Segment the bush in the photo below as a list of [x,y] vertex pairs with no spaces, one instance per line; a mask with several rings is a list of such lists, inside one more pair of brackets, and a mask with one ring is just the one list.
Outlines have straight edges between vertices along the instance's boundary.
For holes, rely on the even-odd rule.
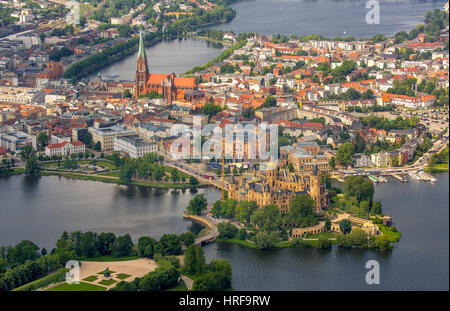
[[317,246],[318,248],[327,249],[331,248],[332,242],[325,238],[321,237],[318,240]]
[[231,223],[227,222],[218,223],[219,239],[234,239],[238,231],[237,227]]
[[40,288],[43,288],[53,283],[57,283],[65,280],[66,274],[69,270],[65,268],[60,268],[56,273],[52,274],[49,275],[37,280],[24,285],[15,289],[14,291],[32,291],[36,290]]

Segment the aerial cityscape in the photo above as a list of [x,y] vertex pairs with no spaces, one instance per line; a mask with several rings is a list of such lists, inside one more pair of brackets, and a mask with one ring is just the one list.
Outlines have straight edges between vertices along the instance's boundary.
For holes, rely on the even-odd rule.
[[[449,291],[449,1],[416,0],[315,0],[0,0],[0,291],[167,291],[184,292],[177,305],[203,306],[201,300],[189,301],[189,291],[340,291],[344,290]],[[248,304],[270,304],[254,298]]]

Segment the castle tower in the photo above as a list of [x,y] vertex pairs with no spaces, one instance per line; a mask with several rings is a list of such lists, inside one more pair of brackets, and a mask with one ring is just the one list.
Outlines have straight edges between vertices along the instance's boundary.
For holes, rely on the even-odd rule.
[[139,48],[137,57],[136,76],[136,87],[135,85],[136,95],[135,93],[136,99],[141,93],[146,93],[147,81],[149,73],[147,60],[145,50],[142,33],[142,31],[141,30],[140,35]]
[[309,194],[312,199],[314,199],[316,207],[316,208],[319,212],[322,206],[321,193],[321,187],[320,183],[321,183],[320,175],[318,171],[317,165],[313,165],[313,172],[310,176],[310,190]]

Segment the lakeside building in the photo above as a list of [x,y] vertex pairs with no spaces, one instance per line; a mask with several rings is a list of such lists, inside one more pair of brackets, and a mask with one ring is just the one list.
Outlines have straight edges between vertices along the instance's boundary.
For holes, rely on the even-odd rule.
[[92,139],[94,143],[100,142],[101,147],[101,151],[105,152],[109,152],[114,151],[114,138],[117,136],[122,136],[133,135],[137,133],[133,130],[127,129],[125,127],[114,125],[114,126],[102,128],[89,128],[89,131],[92,135]]
[[85,144],[80,141],[69,142],[65,141],[64,142],[57,144],[51,144],[46,146],[45,149],[45,155],[48,156],[68,156],[72,154],[84,153],[86,151],[85,146]]
[[184,99],[184,93],[188,90],[197,90],[197,83],[194,78],[184,78],[176,77],[175,73],[167,74],[155,74],[149,72],[148,64],[143,39],[142,33],[141,31],[137,60],[135,84],[135,94],[136,98],[142,95],[155,91],[162,95],[167,104],[171,105],[173,100],[180,99]]
[[246,200],[253,201],[260,207],[271,204],[276,205],[282,214],[288,213],[290,202],[299,194],[308,194],[315,202],[316,209],[319,211],[324,207],[328,205],[328,198],[318,170],[316,166],[312,174],[304,175],[290,172],[287,170],[278,170],[274,163],[269,163],[266,168],[256,171],[254,168],[251,174],[243,174],[241,178],[233,176],[228,188],[228,197],[240,201]]
[[26,145],[31,145],[34,150],[37,148],[36,143],[36,135],[31,135],[21,131],[9,131],[11,132],[0,133],[0,146],[5,148],[8,152],[18,152]]
[[136,134],[137,135],[119,136],[114,137],[114,151],[118,151],[127,154],[132,158],[137,158],[149,153],[157,152],[158,147],[158,143],[150,143],[146,142]]

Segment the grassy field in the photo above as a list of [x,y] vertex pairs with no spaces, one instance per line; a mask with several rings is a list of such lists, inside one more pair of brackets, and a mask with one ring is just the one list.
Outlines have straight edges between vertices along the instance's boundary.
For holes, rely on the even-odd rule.
[[107,288],[103,287],[83,282],[78,283],[80,284],[69,284],[65,283],[54,287],[47,290],[48,291],[105,291],[106,289]]
[[424,170],[427,172],[448,172],[449,170],[449,164],[448,162],[446,163],[441,163],[437,164],[432,167],[428,167]]
[[121,172],[115,171],[113,172],[106,172],[100,173],[97,175],[110,176],[115,177],[119,177],[119,173]]
[[96,275],[92,275],[90,276],[83,279],[83,280],[88,282],[92,282],[96,280],[97,280],[98,277]]
[[[117,177],[115,176],[110,176],[103,174],[106,177],[102,177],[100,174],[95,176],[91,175],[83,175],[75,173],[70,172],[50,171],[44,171],[40,174],[44,176],[49,176],[54,175],[83,180],[99,181],[107,183],[111,183],[118,184],[120,179],[116,178],[107,178],[110,177]],[[133,181],[130,185],[150,187],[161,189],[188,189],[193,186],[188,183],[182,183],[176,184],[160,182],[137,181]],[[207,187],[209,185],[203,184],[194,186],[197,188]],[[110,173],[115,173],[114,171]]]
[[107,280],[103,280],[97,283],[103,285],[108,286],[117,282],[118,281],[112,280],[114,279],[111,279]]
[[131,275],[123,273],[121,273],[117,275],[117,278],[121,280],[127,279],[127,278],[131,276]]
[[401,233],[392,231],[391,228],[385,226],[380,224],[376,225],[379,227],[380,232],[381,232],[388,237],[390,242],[396,242],[400,239],[401,235]]

